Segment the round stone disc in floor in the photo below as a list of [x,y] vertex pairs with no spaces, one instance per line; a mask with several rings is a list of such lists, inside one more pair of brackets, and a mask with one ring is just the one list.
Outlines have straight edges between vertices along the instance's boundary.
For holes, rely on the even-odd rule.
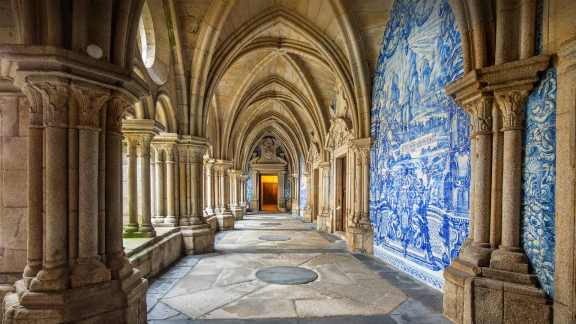
[[270,226],[277,226],[281,225],[281,223],[269,222],[264,222],[266,223],[262,223],[259,225]]
[[316,280],[318,277],[317,273],[311,270],[304,268],[300,267],[284,266],[278,266],[276,267],[270,267],[261,269],[256,272],[256,276],[258,279],[267,283],[285,285],[297,285],[309,283]]
[[290,240],[290,237],[283,235],[264,235],[259,237],[259,240],[266,241],[286,241]]

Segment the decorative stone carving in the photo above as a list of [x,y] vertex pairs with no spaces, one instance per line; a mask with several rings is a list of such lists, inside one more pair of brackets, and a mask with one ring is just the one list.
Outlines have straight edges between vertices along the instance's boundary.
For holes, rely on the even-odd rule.
[[326,149],[331,150],[347,145],[354,137],[350,130],[349,123],[346,118],[337,118],[332,120],[326,143]]
[[110,104],[108,108],[107,115],[107,129],[108,131],[120,133],[122,130],[122,121],[124,117],[125,113],[132,105],[125,97],[118,95],[114,95],[110,100]]
[[41,93],[44,112],[44,117],[43,117],[45,126],[52,127],[66,127],[68,122],[68,112],[69,86],[63,82],[41,82],[37,83],[33,83],[31,86]]
[[98,128],[99,126],[99,114],[100,110],[109,99],[110,97],[108,93],[102,89],[99,89],[95,87],[85,87],[72,84],[71,88],[71,92],[74,100],[77,105],[77,110],[78,118],[77,123],[79,127]]
[[502,113],[502,131],[506,130],[523,129],[524,125],[524,108],[529,92],[525,90],[519,90],[517,91],[510,91],[498,93],[495,93],[496,101]]
[[471,117],[472,136],[483,134],[481,135],[487,135],[492,133],[492,102],[493,100],[491,96],[483,96],[465,105],[465,110],[469,112]]

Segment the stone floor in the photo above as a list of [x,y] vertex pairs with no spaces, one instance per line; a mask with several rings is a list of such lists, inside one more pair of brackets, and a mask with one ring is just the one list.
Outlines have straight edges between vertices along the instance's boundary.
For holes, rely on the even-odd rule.
[[[345,248],[345,242],[331,235],[316,232],[311,225],[285,214],[248,215],[245,220],[238,222],[235,230],[218,233],[215,254],[185,257],[160,277],[152,281],[147,297],[149,323],[176,323],[230,324],[251,323],[349,323],[450,323],[442,317],[442,295],[379,261],[369,257],[348,253]],[[318,279],[307,284],[299,285],[268,284],[256,278],[255,273],[260,269],[274,266],[297,266],[316,271]],[[288,236],[288,241],[268,241],[259,239],[268,235]]]

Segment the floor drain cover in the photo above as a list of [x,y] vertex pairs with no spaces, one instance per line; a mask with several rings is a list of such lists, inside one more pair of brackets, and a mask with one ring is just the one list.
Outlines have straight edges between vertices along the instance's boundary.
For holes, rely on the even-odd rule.
[[286,241],[290,240],[290,237],[282,235],[264,235],[259,237],[259,240],[266,241]]
[[276,226],[281,225],[281,223],[267,222],[265,223],[261,223],[261,225],[268,226]]
[[256,272],[256,276],[258,279],[267,283],[285,285],[297,285],[309,283],[316,280],[318,277],[317,273],[311,270],[302,267],[280,266],[276,267],[271,267],[262,269]]

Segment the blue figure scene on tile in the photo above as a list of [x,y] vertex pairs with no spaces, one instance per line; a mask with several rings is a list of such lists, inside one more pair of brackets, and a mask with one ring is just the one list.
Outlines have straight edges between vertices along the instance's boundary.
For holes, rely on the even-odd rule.
[[467,115],[445,92],[445,86],[463,76],[463,58],[460,35],[448,0],[396,0],[393,6],[383,40],[373,85],[373,105],[371,111],[371,132],[374,143],[371,150],[370,212],[374,230],[375,255],[422,281],[439,289],[443,286],[442,272],[457,256],[469,232],[470,150],[469,120]]
[[556,141],[556,72],[554,68],[550,68],[546,72],[534,91],[530,95],[527,102],[526,111],[524,139],[525,143],[523,165],[523,202],[522,206],[523,218],[522,239],[524,249],[543,289],[552,297],[554,293],[554,261],[555,239],[555,213]]
[[304,175],[305,165],[303,156],[300,160],[300,164],[299,185],[299,203],[300,213],[302,214],[306,208],[308,196],[307,183]]

